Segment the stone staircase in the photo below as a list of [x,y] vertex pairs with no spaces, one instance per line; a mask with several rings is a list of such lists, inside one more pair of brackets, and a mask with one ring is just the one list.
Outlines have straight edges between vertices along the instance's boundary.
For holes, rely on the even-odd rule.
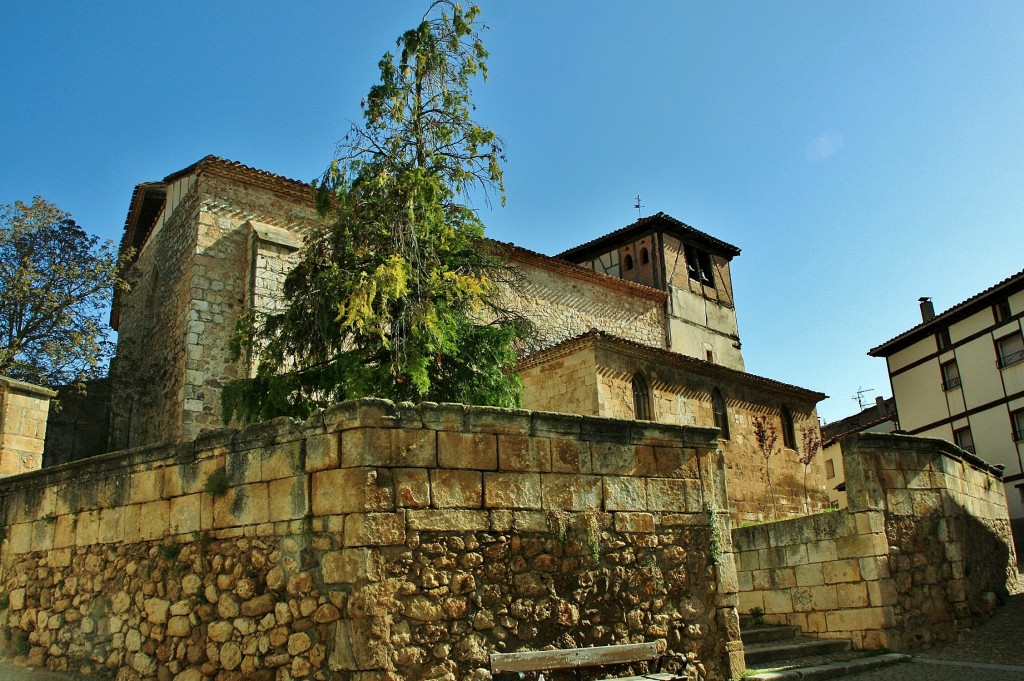
[[749,623],[742,625],[742,633],[747,671],[744,681],[767,681],[831,679],[909,660],[909,655],[854,651],[849,640],[841,639],[820,639],[803,635],[799,627],[782,625],[757,625]]

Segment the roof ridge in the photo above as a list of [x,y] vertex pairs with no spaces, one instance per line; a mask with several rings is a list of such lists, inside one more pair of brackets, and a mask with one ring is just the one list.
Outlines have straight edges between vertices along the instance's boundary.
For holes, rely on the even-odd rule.
[[991,295],[1000,289],[1013,285],[1019,281],[1024,283],[1024,269],[1011,275],[982,291],[952,306],[928,320],[918,324],[890,339],[870,349],[867,354],[871,356],[880,356],[875,354],[881,350],[899,341],[904,340],[930,326],[938,326],[941,321],[950,317],[963,310],[968,306],[979,302],[986,297]]

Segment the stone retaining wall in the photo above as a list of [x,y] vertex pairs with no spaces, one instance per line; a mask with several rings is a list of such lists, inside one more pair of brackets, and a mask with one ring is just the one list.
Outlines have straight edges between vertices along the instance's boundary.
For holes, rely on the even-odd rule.
[[984,617],[1016,585],[1016,563],[1000,473],[983,462],[944,441],[896,435],[860,434],[842,439],[849,509],[732,530],[737,556],[741,612],[761,609],[767,622],[798,625],[815,636],[849,638],[857,648],[911,649],[942,641],[953,641]]
[[187,444],[131,450],[0,481],[4,540],[0,546],[1,620],[5,653],[31,664],[98,674],[119,669],[119,679],[173,681],[323,679],[486,679],[489,652],[656,640],[694,660],[692,678],[721,679],[743,672],[722,461],[712,429],[660,426],[605,419],[446,405],[396,405],[378,399],[339,404],[303,423],[280,420],[237,431],[215,431]]

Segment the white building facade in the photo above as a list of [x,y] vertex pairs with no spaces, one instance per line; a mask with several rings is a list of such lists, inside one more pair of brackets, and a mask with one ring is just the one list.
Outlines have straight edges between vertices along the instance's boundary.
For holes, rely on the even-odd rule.
[[1024,270],[937,315],[929,298],[921,299],[922,323],[869,351],[868,355],[886,358],[900,429],[910,434],[945,439],[991,464],[1003,466],[1007,500],[1019,547],[1024,536],[1024,350]]

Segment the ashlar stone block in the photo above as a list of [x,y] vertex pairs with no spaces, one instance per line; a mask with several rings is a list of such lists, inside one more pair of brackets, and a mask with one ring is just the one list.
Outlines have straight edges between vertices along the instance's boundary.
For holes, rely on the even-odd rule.
[[404,543],[406,538],[406,522],[405,511],[394,513],[353,513],[345,517],[344,531],[345,545],[349,547],[399,545]]
[[307,472],[315,472],[339,467],[340,461],[340,436],[336,433],[311,434],[306,440],[306,456],[305,467]]
[[170,514],[169,529],[171,534],[182,534],[195,532],[201,530],[201,494],[192,494],[187,496],[175,497],[169,501]]
[[430,495],[430,483],[427,469],[411,468],[407,469],[394,469],[393,478],[395,489],[395,500],[397,508],[422,508],[429,507],[431,502]]
[[395,509],[393,480],[391,471],[386,468],[361,467],[324,470],[312,474],[312,513],[319,516],[359,512],[391,510]]
[[823,564],[823,572],[826,584],[832,584],[846,582],[855,582],[862,579],[860,572],[858,559],[854,558],[848,559],[840,559],[828,562]]
[[430,471],[430,486],[432,506],[436,508],[480,508],[483,500],[483,482],[482,473],[474,470],[454,469],[436,469]]
[[542,509],[541,476],[535,473],[485,473],[483,477],[484,491],[484,506],[489,509]]
[[276,479],[268,483],[269,505],[269,520],[275,522],[295,520],[303,518],[310,510],[310,506],[307,491],[307,479],[305,475]]
[[563,474],[549,474],[541,476],[543,507],[549,510],[591,510],[601,508],[601,503],[603,487],[600,476]]
[[642,478],[622,477],[603,477],[605,506],[608,511],[644,511],[648,510],[647,499],[647,480]]
[[346,467],[378,466],[395,467],[424,467],[431,468],[437,465],[438,435],[435,431],[427,429],[385,428],[354,428],[343,432],[341,436],[341,466]]
[[589,444],[578,440],[559,437],[554,437],[549,440],[552,460],[552,471],[567,473],[588,473],[592,472],[591,454]]
[[482,433],[466,433],[443,431],[437,433],[437,465],[441,468],[453,468],[483,470],[496,470],[498,461],[497,452],[497,436],[493,434]]
[[516,434],[502,434],[497,437],[498,457],[498,469],[505,471],[534,472],[549,472],[552,466],[551,459],[550,443],[548,439]]

